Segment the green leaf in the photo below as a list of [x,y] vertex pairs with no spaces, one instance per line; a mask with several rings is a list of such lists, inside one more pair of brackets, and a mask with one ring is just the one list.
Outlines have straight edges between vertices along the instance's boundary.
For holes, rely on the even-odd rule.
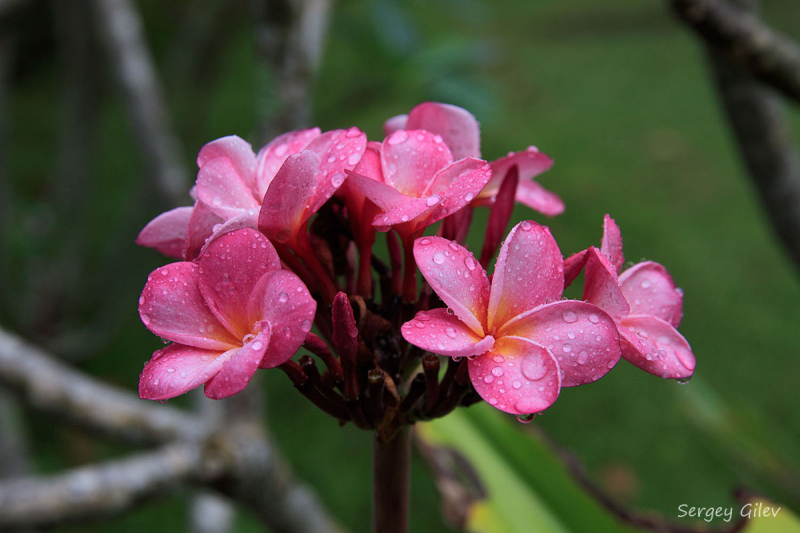
[[[789,509],[785,508],[761,498],[754,498],[749,501],[750,507],[745,512],[751,512],[751,518],[748,522],[742,533],[800,533],[800,520]],[[769,513],[764,512],[765,509],[770,509]]]
[[486,498],[474,501],[468,509],[465,530],[472,532],[488,533],[492,532],[525,533],[535,531],[540,533],[581,532],[593,533],[612,532],[632,532],[637,530],[621,523],[579,485],[545,443],[530,432],[523,432],[511,418],[499,415],[494,409],[482,404],[468,409],[461,409],[443,418],[418,425],[418,436],[427,444],[451,448],[463,455],[475,470],[486,492]]

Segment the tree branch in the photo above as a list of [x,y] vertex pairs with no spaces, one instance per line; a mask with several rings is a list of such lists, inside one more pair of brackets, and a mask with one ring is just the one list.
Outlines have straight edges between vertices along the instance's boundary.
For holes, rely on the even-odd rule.
[[141,20],[130,0],[93,0],[100,36],[108,57],[115,70],[123,95],[125,104],[136,138],[145,157],[146,165],[155,178],[157,189],[170,205],[186,204],[187,198],[187,172],[181,160],[178,140],[173,134],[169,124],[167,108],[162,90],[142,32]]
[[754,15],[724,0],[672,0],[673,9],[682,20],[696,31],[708,44],[712,45],[729,60],[736,64],[746,68],[762,81],[776,88],[794,100],[800,102],[800,47],[792,40],[773,30]]
[[207,430],[200,421],[189,415],[168,407],[144,402],[129,393],[97,381],[53,359],[39,349],[0,329],[0,383],[19,392],[23,400],[35,408],[61,417],[115,439],[137,444],[162,443],[178,438],[197,439]]
[[309,82],[317,70],[321,56],[331,8],[331,0],[251,0],[256,25],[256,43],[270,86],[275,87],[275,91],[263,90],[258,93],[266,96],[260,106],[259,112],[263,115],[259,133],[259,141],[266,141],[283,132],[309,126],[310,119],[309,98]]
[[[148,487],[128,489],[128,481],[120,473],[103,477],[109,485],[99,493],[110,491],[116,478],[123,494],[148,495],[187,481],[201,482],[242,504],[275,532],[336,532],[340,528],[310,490],[295,480],[285,461],[264,433],[259,420],[235,419],[232,424],[210,425],[202,420],[168,407],[142,401],[130,394],[95,380],[54,360],[40,350],[0,329],[0,383],[20,392],[23,399],[33,407],[90,428],[117,439],[133,443],[154,443],[177,442],[163,461],[179,459],[163,477],[154,477]],[[74,478],[54,476],[47,481],[28,480],[7,492],[0,484],[0,495],[13,493],[21,487],[30,492],[29,498],[43,501],[50,497],[48,487],[58,481],[64,490],[73,486],[65,481]],[[111,499],[104,504],[94,503],[87,496],[85,508],[117,512],[128,509]],[[95,512],[88,510],[71,516],[75,519],[86,519]],[[127,460],[109,464],[114,468],[102,472],[122,472],[113,465],[128,465]],[[193,475],[185,474],[180,465],[192,465]],[[142,461],[160,457],[146,454],[139,457]],[[30,515],[27,524],[38,524],[36,516]],[[4,508],[6,500],[0,497],[0,509]],[[199,449],[200,459],[191,455]],[[16,514],[15,525],[22,519]],[[128,501],[139,501],[132,497]]]
[[182,443],[167,446],[159,450],[140,454],[126,459],[80,468],[54,475],[10,481],[0,485],[0,528],[61,525],[66,522],[82,521],[99,518],[131,509],[143,500],[174,490],[183,482],[212,478],[216,468],[205,459],[198,444]]
[[[796,266],[800,270],[800,161],[779,96],[752,76],[746,68],[732,59],[728,49],[701,33],[706,42],[709,62],[723,108],[735,137],[741,156],[774,230]],[[753,13],[757,3],[752,0],[736,0],[723,6],[726,11],[736,11],[738,17],[746,17],[750,24],[759,24]],[[800,81],[800,55],[795,74]],[[685,3],[675,1],[673,5]]]

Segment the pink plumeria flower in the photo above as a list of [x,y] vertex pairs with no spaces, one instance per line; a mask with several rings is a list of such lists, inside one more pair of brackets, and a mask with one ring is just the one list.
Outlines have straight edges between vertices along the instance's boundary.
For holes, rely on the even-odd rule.
[[197,256],[205,243],[211,236],[246,227],[256,227],[258,213],[264,194],[275,175],[287,157],[304,149],[313,140],[321,135],[319,127],[284,133],[262,148],[256,156],[250,144],[237,136],[224,137],[208,143],[200,150],[197,160],[199,171],[196,186],[190,191],[195,201],[194,207],[179,207],[156,217],[142,230],[137,239],[138,244],[154,248],[170,257],[192,259]]
[[356,127],[345,130],[336,130],[328,132],[315,139],[302,151],[287,158],[274,177],[266,191],[258,218],[258,228],[273,241],[283,243],[291,243],[311,217],[343,184],[347,177],[345,172],[354,169],[364,154],[367,143],[366,135]]
[[[393,132],[402,129],[422,129],[441,136],[450,149],[456,159],[464,157],[481,157],[479,124],[473,115],[466,110],[453,105],[431,102],[425,102],[412,109],[408,115],[399,115],[391,118],[384,123],[384,130],[388,136]],[[516,201],[547,216],[555,216],[564,212],[564,203],[557,195],[538,184],[533,178],[552,168],[553,160],[533,146],[523,151],[511,152],[506,156],[491,162],[492,178],[472,202],[473,206],[492,205],[507,172],[515,164],[519,170],[519,183],[516,193]]]
[[468,250],[452,241],[436,237],[425,237],[415,240],[414,257],[425,279],[448,307],[419,312],[415,318],[402,326],[402,334],[407,341],[433,353],[455,357],[469,357],[468,365],[471,382],[481,397],[496,408],[509,413],[523,415],[542,411],[554,403],[562,386],[574,386],[593,382],[607,373],[620,358],[619,340],[614,321],[601,309],[587,302],[563,300],[564,278],[561,253],[548,228],[525,220],[513,228],[500,250],[491,284],[486,273]]
[[440,136],[448,146],[454,158],[459,159],[467,157],[481,158],[480,143],[480,130],[478,122],[470,112],[457,106],[434,102],[425,102],[416,106],[406,115],[398,115],[387,120],[384,124],[384,131],[387,137],[397,130],[425,130]]
[[242,391],[258,368],[272,368],[285,362],[293,356],[310,331],[317,305],[300,279],[293,273],[283,270],[276,251],[264,236],[252,229],[241,229],[220,236],[212,241],[196,261],[173,263],[152,272],[139,300],[139,312],[144,325],[157,335],[174,342],[155,353],[142,372],[139,387],[140,396],[145,399],[161,400],[176,397],[205,383],[205,395],[216,400]]
[[563,213],[565,208],[564,203],[559,196],[541,186],[534,178],[551,168],[553,164],[553,160],[534,146],[529,146],[525,151],[511,152],[506,156],[491,162],[492,172],[493,177],[478,197],[474,200],[473,205],[492,205],[499,191],[503,179],[510,168],[516,164],[519,172],[519,182],[516,192],[516,201],[534,210],[547,216],[552,217]]
[[468,156],[456,161],[441,136],[425,130],[396,130],[385,139],[380,148],[380,166],[371,167],[369,176],[350,172],[352,183],[369,199],[384,211],[374,218],[373,225],[380,231],[388,231],[394,227],[401,235],[413,235],[426,227],[463,208],[476,197],[491,177],[490,167],[485,161]]
[[[319,179],[327,178],[332,182],[343,181],[345,169],[352,169],[360,158],[367,137],[355,128],[320,133],[319,127],[289,132],[278,137],[262,148],[256,156],[249,143],[236,136],[229,136],[213,141],[202,148],[197,159],[199,171],[193,194],[196,200],[194,207],[180,207],[159,215],[144,228],[137,239],[138,244],[154,248],[171,257],[190,259],[196,257],[210,238],[236,229],[257,227],[264,196],[288,158],[308,149],[318,157],[310,163]],[[280,178],[285,181],[285,174],[293,175],[293,169],[287,169]],[[320,188],[321,198],[325,188]]]
[[686,379],[691,377],[695,368],[695,357],[688,342],[677,330],[682,318],[683,294],[677,287],[664,266],[651,261],[641,262],[624,271],[622,267],[624,263],[621,234],[614,220],[607,214],[604,221],[604,233],[600,249],[593,247],[573,255],[565,261],[566,283],[571,283],[583,268],[585,272],[584,299],[601,307],[615,320],[619,332],[623,358],[645,371],[663,378]]

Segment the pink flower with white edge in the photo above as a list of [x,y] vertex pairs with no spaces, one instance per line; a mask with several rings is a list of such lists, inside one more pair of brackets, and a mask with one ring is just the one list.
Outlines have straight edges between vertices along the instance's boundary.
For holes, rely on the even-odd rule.
[[604,232],[600,250],[593,247],[575,254],[565,261],[565,275],[568,285],[585,269],[584,299],[601,307],[615,320],[619,332],[623,358],[651,374],[670,379],[689,379],[694,372],[696,361],[690,346],[686,340],[677,330],[682,318],[683,293],[676,285],[664,266],[651,261],[641,262],[622,272],[624,262],[621,233],[614,220],[607,214],[604,220]]
[[155,352],[140,376],[139,393],[142,399],[162,400],[175,397],[205,383],[205,395],[216,400],[242,391],[258,368],[273,368],[289,360],[304,341],[314,319],[316,303],[300,279],[293,273],[283,270],[275,249],[263,235],[252,229],[240,229],[215,238],[196,261],[172,263],[153,272],[149,277],[139,301],[139,312],[144,325],[157,335],[174,343]]
[[199,170],[196,186],[193,191],[196,201],[194,207],[179,207],[154,218],[142,231],[137,239],[138,244],[154,248],[171,257],[191,259],[197,256],[209,238],[237,229],[257,227],[264,196],[288,158],[305,150],[316,153],[313,170],[320,178],[324,177],[333,182],[344,179],[346,169],[352,169],[359,160],[366,142],[366,135],[356,128],[321,133],[318,128],[288,132],[278,137],[262,148],[256,156],[249,143],[236,136],[228,136],[208,143],[201,149],[197,159]]
[[373,225],[380,231],[388,231],[393,228],[403,235],[411,235],[468,205],[480,192],[492,176],[488,162],[468,156],[455,162],[453,155],[441,136],[425,130],[396,130],[383,141],[380,150],[380,165],[371,169],[372,174],[367,176],[349,172],[351,181],[363,194],[384,212],[374,218]]
[[258,218],[258,228],[273,241],[283,243],[291,242],[312,216],[343,184],[347,177],[345,172],[354,169],[364,154],[367,144],[366,134],[354,127],[347,130],[336,130],[328,132],[315,139],[302,151],[288,157],[276,174],[266,191]]
[[471,382],[481,397],[496,408],[509,413],[523,415],[542,411],[554,403],[562,386],[577,386],[595,381],[607,373],[620,358],[619,338],[613,319],[595,305],[579,301],[561,300],[564,287],[564,277],[561,253],[548,228],[525,220],[513,228],[500,250],[491,284],[486,273],[470,252],[455,242],[436,237],[423,237],[415,241],[414,256],[422,274],[448,308],[419,312],[415,318],[402,326],[402,334],[407,341],[433,353],[455,357],[469,357],[468,365]]
[[[393,132],[402,129],[422,129],[441,136],[452,152],[455,158],[470,157],[481,158],[479,124],[473,115],[466,110],[453,105],[431,102],[425,102],[413,108],[408,115],[399,115],[391,118],[384,123],[384,130],[388,136]],[[534,178],[551,168],[553,164],[552,159],[532,146],[523,151],[511,152],[506,156],[491,162],[492,178],[471,203],[475,206],[492,205],[507,172],[515,164],[519,170],[519,183],[516,193],[516,201],[547,216],[555,216],[564,212],[565,206],[559,196],[538,184]]]
[[553,166],[553,160],[533,146],[529,146],[525,151],[511,152],[506,156],[491,162],[492,172],[493,177],[478,197],[474,200],[473,205],[492,205],[499,191],[503,179],[510,168],[516,164],[519,172],[519,182],[515,197],[516,201],[530,208],[547,216],[552,217],[563,213],[565,209],[564,203],[559,196],[541,186],[534,178],[548,170]]

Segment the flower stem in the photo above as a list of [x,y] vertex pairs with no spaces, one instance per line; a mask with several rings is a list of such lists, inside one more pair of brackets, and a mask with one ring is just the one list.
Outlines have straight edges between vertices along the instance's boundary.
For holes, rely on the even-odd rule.
[[375,432],[373,444],[373,533],[408,533],[408,507],[410,472],[410,426],[402,426],[388,442],[381,442]]
[[414,240],[421,235],[421,231],[402,236],[402,241],[404,257],[403,284],[403,296],[402,301],[405,303],[416,303],[417,299],[417,267],[413,252]]
[[316,257],[309,242],[306,232],[299,232],[292,248],[304,262],[319,285],[321,289],[324,301],[328,304],[332,303],[334,297],[338,290],[335,280],[331,278],[329,274]]

